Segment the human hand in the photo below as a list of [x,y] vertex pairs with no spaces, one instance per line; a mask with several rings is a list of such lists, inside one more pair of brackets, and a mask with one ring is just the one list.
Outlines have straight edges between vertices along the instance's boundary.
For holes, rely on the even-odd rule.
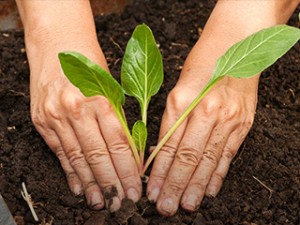
[[126,138],[120,124],[109,103],[105,98],[100,96],[87,98],[82,95],[80,91],[70,83],[62,72],[58,58],[58,53],[62,51],[78,51],[87,56],[93,61],[108,70],[107,64],[98,42],[92,13],[89,1],[60,1],[55,4],[51,0],[39,1],[26,1],[16,0],[25,30],[26,51],[30,67],[30,80],[31,114],[34,125],[49,146],[59,159],[68,181],[71,190],[76,194],[85,194],[88,204],[95,209],[102,209],[104,205],[112,211],[117,210],[121,204],[121,199],[126,196],[136,202],[141,197],[141,182],[138,171]]
[[[259,76],[244,80],[240,80],[228,77],[222,79],[203,99],[184,122],[179,127],[160,151],[154,163],[147,187],[147,194],[149,199],[156,202],[158,211],[162,214],[168,216],[173,215],[177,210],[179,203],[186,211],[194,211],[199,206],[204,195],[216,196],[228,171],[230,163],[251,127],[253,122],[257,99],[257,93]],[[169,95],[161,126],[159,139],[161,139],[181,115],[186,108],[195,98],[208,81],[212,73],[217,59],[230,47],[238,41],[261,29],[286,22],[299,3],[299,0],[289,1],[290,0],[278,1],[274,0],[257,2],[247,1],[223,1],[219,0],[214,9],[198,41],[187,58],[179,80],[175,87]]]
[[[173,215],[177,210],[179,203],[184,210],[193,211],[198,208],[204,195],[211,196],[216,196],[228,171],[231,162],[252,125],[256,104],[257,80],[242,81],[229,78],[224,78],[226,79],[218,84],[203,100],[194,110],[184,123],[179,127],[158,154],[154,164],[152,170],[148,184],[148,198],[153,201],[157,202],[157,208],[160,213],[167,216]],[[169,95],[160,131],[160,140],[198,93],[192,91],[199,90],[192,86],[186,84],[189,77],[185,76],[176,86]]]
[[[106,98],[99,96],[87,98],[75,87],[67,80],[60,67],[58,59],[58,53],[63,45],[66,49],[66,43],[61,43],[60,39],[57,46],[42,46],[45,50],[39,49],[42,53],[36,55],[29,52],[29,57],[31,68],[31,112],[34,125],[49,146],[59,159],[68,181],[71,190],[76,194],[85,194],[88,204],[95,209],[100,209],[104,207],[104,198],[106,203],[106,207],[113,211],[117,210],[121,204],[121,200],[126,196],[136,202],[141,197],[141,183],[135,162],[125,135],[117,117],[114,112],[109,102]],[[86,54],[92,59],[108,71],[106,62],[98,44],[85,47],[85,43],[80,43],[81,48],[77,50]],[[68,43],[73,42],[68,39]]]

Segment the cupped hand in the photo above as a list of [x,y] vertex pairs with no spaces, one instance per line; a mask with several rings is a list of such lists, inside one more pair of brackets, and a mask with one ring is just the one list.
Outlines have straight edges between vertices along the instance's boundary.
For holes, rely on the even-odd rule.
[[[231,162],[251,127],[253,122],[257,99],[258,77],[248,79],[223,78],[204,98],[175,132],[159,152],[153,166],[147,188],[147,193],[149,200],[156,202],[158,211],[165,216],[170,216],[176,213],[179,206],[188,211],[193,211],[198,208],[204,196],[216,196],[228,171]],[[213,69],[216,58],[221,54],[222,49],[216,50],[208,48],[198,41],[186,61],[179,80],[175,87],[168,96],[165,110],[162,121],[159,140],[163,137],[188,106],[195,98],[208,81]]]
[[[54,48],[45,50],[42,57],[37,57],[29,52],[29,59],[31,66],[31,112],[34,125],[49,146],[59,159],[67,178],[70,189],[76,194],[85,194],[88,204],[95,209],[101,209],[106,205],[111,211],[115,211],[120,207],[122,199],[126,196],[136,202],[141,197],[141,181],[126,137],[123,132],[117,117],[107,99],[101,96],[97,96],[88,98],[84,97],[81,92],[68,81],[61,70],[57,55],[61,48]],[[107,64],[100,49],[97,46],[94,49],[88,48],[77,49],[107,69]],[[75,50],[71,48],[65,50]],[[94,54],[96,48],[98,52]]]

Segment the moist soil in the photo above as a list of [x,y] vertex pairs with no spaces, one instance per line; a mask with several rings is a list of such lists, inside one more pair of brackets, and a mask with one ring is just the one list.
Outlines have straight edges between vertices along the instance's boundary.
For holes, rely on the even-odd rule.
[[[124,199],[122,209],[112,214],[106,210],[96,211],[89,209],[83,196],[74,197],[68,188],[65,176],[57,159],[34,128],[30,118],[29,79],[29,71],[24,44],[22,31],[0,32],[0,190],[18,224],[89,224],[151,224],[155,225],[208,224],[300,224],[300,121],[300,85],[299,81],[300,71],[300,44],[297,45],[271,67],[263,73],[259,87],[259,98],[254,125],[234,160],[220,193],[216,198],[204,198],[200,208],[195,213],[187,213],[180,209],[176,215],[169,218],[162,217],[157,212],[154,204],[148,202],[145,196],[136,204]],[[109,15],[95,18],[99,39],[113,75],[119,77],[121,61],[125,46],[135,26],[144,22],[151,27],[162,52],[165,72],[165,80],[159,93],[151,101],[149,112],[149,146],[155,145],[167,94],[174,86],[181,70],[184,60],[201,32],[216,1],[197,0],[183,1],[178,0],[158,1],[147,1],[137,0],[120,15]],[[29,191],[35,203],[37,213],[40,219],[40,223],[35,223],[26,204],[20,193],[22,181],[26,183]],[[125,108],[130,125],[139,115],[138,104],[132,99],[128,99]],[[294,26],[299,26],[296,13],[288,23]]]

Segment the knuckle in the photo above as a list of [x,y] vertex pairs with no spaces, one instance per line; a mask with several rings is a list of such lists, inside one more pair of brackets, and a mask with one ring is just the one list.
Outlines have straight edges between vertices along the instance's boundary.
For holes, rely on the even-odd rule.
[[183,181],[180,179],[172,179],[172,180],[168,182],[168,191],[175,194],[176,195],[177,195],[182,192],[185,185],[185,182],[181,182]]
[[60,161],[62,161],[66,159],[66,156],[64,152],[62,147],[57,147],[59,148],[54,149],[54,151],[57,157]]
[[226,174],[217,172],[216,171],[213,175],[213,177],[214,181],[220,184],[222,184],[225,178]]
[[96,101],[96,104],[100,106],[101,108],[101,116],[107,117],[111,115],[113,113],[113,109],[111,104],[110,103],[108,99],[102,96],[97,96],[95,97]]
[[165,108],[170,110],[170,108],[173,112],[177,112],[179,113],[183,111],[192,101],[193,100],[188,92],[185,90],[177,88],[174,88],[170,93],[167,98],[167,102],[166,105],[168,106]]
[[80,118],[81,116],[84,103],[84,98],[81,96],[77,94],[73,94],[70,92],[64,91],[61,96],[61,102],[65,110],[71,114],[73,118]]
[[164,157],[171,158],[173,159],[176,153],[177,149],[178,148],[174,147],[176,146],[170,143],[166,143],[160,150],[158,154],[160,155],[164,155]]
[[231,161],[235,156],[237,152],[237,150],[233,150],[233,149],[228,148],[226,149],[225,150],[223,154],[223,157],[229,161]]
[[32,112],[31,115],[31,119],[33,123],[35,126],[35,127],[40,128],[46,127],[45,126],[46,124],[44,120],[41,120],[39,115],[36,113]]
[[84,187],[83,187],[85,191],[89,191],[87,190],[95,186],[97,186],[97,182],[95,180],[91,180],[86,183],[83,183]]
[[233,119],[240,115],[240,108],[235,104],[231,104],[229,108],[224,109],[224,116],[225,120],[227,120],[228,121]]
[[108,152],[104,149],[96,148],[91,150],[86,151],[86,155],[85,155],[87,163],[92,166],[100,164],[107,160]]
[[44,103],[44,109],[45,115],[57,120],[60,120],[60,115],[57,109],[54,104],[50,100],[46,100]]
[[193,189],[198,191],[199,192],[204,192],[206,189],[206,185],[207,187],[208,180],[204,179],[193,179],[190,183],[189,187]]
[[203,101],[201,105],[204,116],[208,118],[211,117],[211,116],[219,113],[223,106],[222,102],[216,97],[209,97],[211,98],[207,98],[203,99]]
[[136,172],[133,170],[131,170],[126,173],[120,173],[118,176],[121,181],[122,179],[122,182],[123,184],[127,182],[125,181],[129,181],[129,182],[133,180],[138,176]]
[[195,167],[199,164],[200,158],[200,152],[199,150],[194,148],[190,146],[186,146],[184,147],[180,147],[176,155],[176,160],[180,161],[179,162],[179,163],[193,167]]
[[74,148],[68,152],[67,155],[68,158],[71,166],[74,168],[75,167],[79,167],[83,168],[87,166],[87,164],[85,160],[85,158],[80,149]]
[[127,152],[130,151],[130,148],[127,143],[122,142],[121,143],[119,139],[116,143],[114,143],[108,147],[108,151],[112,154],[116,154],[123,155]]
[[208,149],[205,150],[203,154],[203,159],[207,161],[207,162],[215,167],[216,167],[218,162],[218,158],[219,158],[216,152],[216,150],[208,148]]
[[251,115],[248,116],[246,117],[243,123],[243,127],[244,127],[248,130],[250,130],[254,122],[254,115],[249,116]]
[[31,119],[33,124],[37,130],[43,137],[47,135],[47,130],[49,129],[49,125],[45,118],[46,117],[42,117],[41,114],[33,112],[31,114]]

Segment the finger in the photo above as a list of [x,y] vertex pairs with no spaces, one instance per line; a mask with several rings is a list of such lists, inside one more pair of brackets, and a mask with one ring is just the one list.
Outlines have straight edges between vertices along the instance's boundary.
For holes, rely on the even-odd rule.
[[82,184],[76,173],[70,164],[70,163],[64,152],[60,142],[56,134],[53,130],[49,129],[43,129],[37,128],[37,129],[49,147],[56,155],[60,161],[60,163],[66,175],[67,180],[69,186],[71,190],[75,195],[79,195],[82,194],[83,189]]
[[[97,182],[100,186],[105,198],[107,208],[112,211],[115,211],[120,208],[121,204],[121,199],[124,198],[124,193],[120,182],[116,173],[108,151],[105,143],[99,129],[98,122],[94,119],[83,119],[73,123],[74,130],[76,130],[77,135],[79,142],[84,154],[88,164],[90,167]],[[80,125],[84,123],[84,126]]]
[[[188,121],[184,121],[176,130],[170,138],[166,143],[161,149],[155,159],[148,182],[147,187],[147,196],[150,201],[156,202],[161,192],[161,189],[164,183],[167,176],[169,170],[174,160],[177,149],[181,139],[184,133],[187,122]],[[175,115],[172,111],[167,108],[163,115],[160,132],[160,140],[173,125],[178,117],[178,115]]]
[[137,166],[128,143],[128,140],[124,133],[123,129],[118,118],[110,105],[107,100],[103,98],[99,98],[98,100],[101,104],[103,106],[101,110],[97,111],[97,115],[102,134],[104,138],[112,160],[115,169],[117,174],[117,179],[119,178],[127,197],[135,202],[136,202],[140,199],[142,192],[142,185]]
[[217,195],[221,188],[223,181],[227,174],[231,163],[233,159],[238,151],[239,147],[240,147],[249,131],[250,128],[245,127],[247,126],[242,126],[234,131],[230,135],[226,144],[224,148],[224,151],[217,167],[212,176],[206,189],[206,195],[215,197]]
[[181,202],[181,206],[185,209],[189,211],[193,211],[198,208],[202,200],[208,183],[213,173],[217,167],[218,163],[220,159],[225,145],[231,132],[232,128],[231,124],[227,124],[221,123],[216,126],[211,133],[207,142],[205,142],[204,151],[198,166],[189,182],[188,186],[184,192]]
[[64,121],[60,121],[55,124],[55,130],[58,136],[63,148],[66,155],[69,160],[70,164],[75,171],[82,183],[88,205],[95,209],[103,208],[104,202],[102,194],[100,188],[97,183],[95,179],[92,171],[89,165],[86,160],[80,145],[77,139],[77,137],[73,129],[68,122]]
[[[177,211],[181,197],[191,177],[201,158],[202,151],[208,138],[210,134],[211,128],[214,124],[214,120],[212,119],[208,122],[201,121],[201,118],[197,118],[197,116],[193,116],[189,121],[183,137],[178,148],[174,161],[163,186],[161,193],[157,202],[157,208],[160,213],[167,216],[171,216]],[[201,129],[199,129],[199,124],[201,124]]]
[[[100,186],[105,198],[106,206],[110,211],[115,211],[121,207],[121,201],[125,195],[121,184],[108,151],[107,146],[101,132],[94,108],[92,104],[88,103],[80,107],[75,107],[71,109],[73,113],[70,114],[69,119],[72,126],[75,132],[77,138],[86,160],[88,164],[92,171],[93,175],[97,182]],[[101,112],[104,106],[102,104]],[[97,107],[101,106],[100,103]]]

